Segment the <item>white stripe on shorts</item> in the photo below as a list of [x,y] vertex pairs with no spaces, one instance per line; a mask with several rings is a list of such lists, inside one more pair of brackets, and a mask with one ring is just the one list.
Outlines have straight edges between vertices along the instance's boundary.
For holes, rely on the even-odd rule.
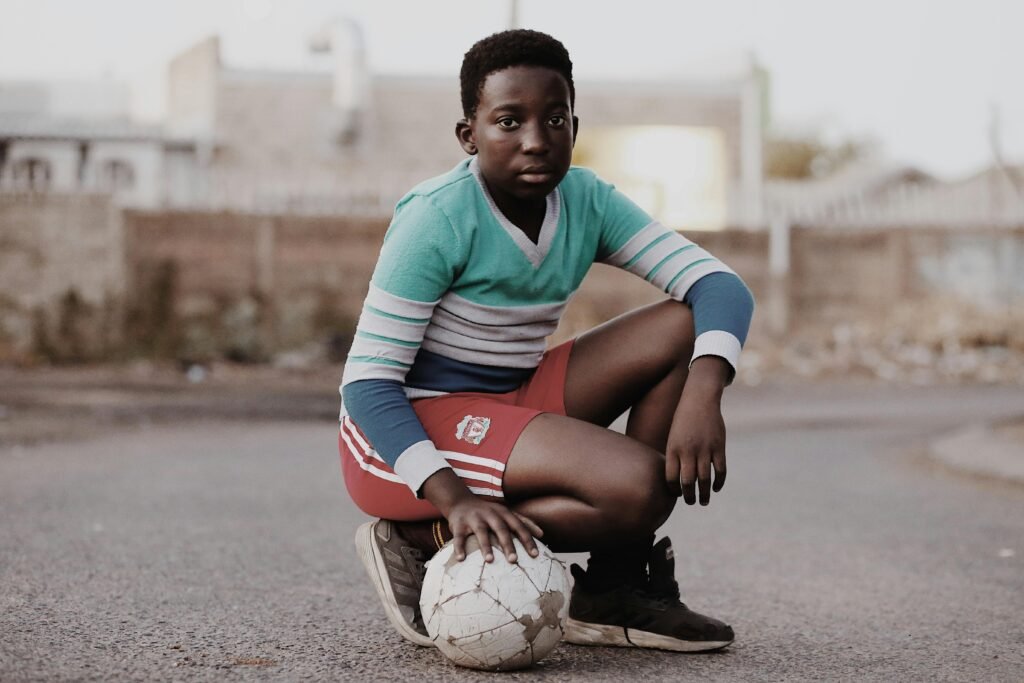
[[470,470],[467,470],[453,467],[454,472],[460,477],[467,479],[471,479],[489,483],[501,487],[501,481],[498,477],[491,475]]
[[404,481],[396,475],[389,472],[383,471],[360,458],[357,450],[343,427],[340,431],[341,436],[349,450],[353,458],[361,469],[379,478],[404,485]]
[[[355,424],[349,417],[344,416],[341,427],[341,436],[362,470],[386,480],[405,484],[404,480],[396,475],[373,466],[357,456],[360,452],[367,457],[386,464],[383,459],[360,434]],[[503,498],[502,483],[500,476],[453,467],[454,472],[462,479],[485,482],[497,486],[498,490],[466,485],[473,494]],[[505,471],[505,464],[498,460],[451,451],[438,451],[448,462],[462,462],[489,469],[500,475]],[[357,448],[353,442],[353,438],[360,448]]]
[[504,497],[502,492],[489,489],[471,486],[467,486],[468,490],[473,493],[477,495],[490,496],[500,498]]
[[441,450],[440,453],[445,459],[472,464],[492,469],[502,473],[505,471],[505,464],[498,460],[465,454],[458,452]]
[[362,437],[354,422],[347,416],[344,419],[346,426],[353,437],[359,444],[362,448],[364,454],[381,462],[385,462],[383,459]]

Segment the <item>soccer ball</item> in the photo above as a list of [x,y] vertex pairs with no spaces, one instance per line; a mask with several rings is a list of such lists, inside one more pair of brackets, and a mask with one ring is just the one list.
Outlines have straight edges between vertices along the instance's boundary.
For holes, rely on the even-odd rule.
[[531,557],[518,540],[514,540],[518,563],[510,563],[496,544],[493,549],[494,562],[486,563],[474,536],[467,540],[466,559],[460,563],[455,559],[453,543],[449,542],[429,561],[421,592],[420,607],[427,631],[437,648],[457,665],[476,669],[505,670],[524,668],[537,662],[554,649],[564,635],[570,588],[564,565],[541,543],[537,541],[538,557]]

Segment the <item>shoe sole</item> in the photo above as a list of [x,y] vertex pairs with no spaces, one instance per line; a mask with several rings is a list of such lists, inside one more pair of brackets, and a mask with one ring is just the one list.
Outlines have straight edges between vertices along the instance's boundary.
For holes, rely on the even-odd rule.
[[433,647],[434,643],[430,638],[419,633],[407,623],[398,608],[396,599],[387,576],[385,561],[374,539],[374,532],[377,522],[369,522],[360,526],[356,534],[355,545],[359,556],[374,586],[383,605],[387,618],[400,635],[410,642],[422,647]]
[[663,635],[618,626],[586,623],[568,617],[565,638],[568,643],[587,646],[609,646],[651,648],[680,652],[702,652],[722,649],[734,641],[687,641]]

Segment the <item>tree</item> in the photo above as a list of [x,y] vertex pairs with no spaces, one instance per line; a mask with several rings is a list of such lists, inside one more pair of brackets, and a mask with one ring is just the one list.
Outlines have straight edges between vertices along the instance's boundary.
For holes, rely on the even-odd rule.
[[843,166],[866,155],[870,146],[863,141],[849,140],[834,146],[828,145],[816,137],[782,136],[773,136],[765,139],[764,156],[764,175],[769,178],[800,180],[825,177],[835,172]]

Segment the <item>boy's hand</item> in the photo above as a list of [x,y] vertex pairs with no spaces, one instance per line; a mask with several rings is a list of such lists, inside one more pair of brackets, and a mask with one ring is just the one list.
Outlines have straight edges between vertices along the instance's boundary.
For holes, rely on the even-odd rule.
[[461,562],[465,557],[466,538],[475,534],[486,562],[493,562],[492,533],[507,558],[512,563],[518,562],[512,536],[517,537],[531,556],[536,557],[538,553],[534,539],[542,537],[543,531],[531,520],[498,503],[483,500],[473,495],[451,469],[443,469],[430,476],[424,483],[422,490],[424,496],[435,505],[448,521],[453,536],[456,558]]
[[[674,416],[666,450],[666,479],[671,492],[682,496],[688,505],[696,503],[695,484],[699,490],[700,505],[708,505],[712,490],[717,493],[724,485],[726,476],[725,427],[720,405],[722,393],[731,368],[724,359],[712,356],[697,358],[692,367]],[[715,475],[713,485],[711,477],[713,468]]]
[[508,561],[514,563],[518,561],[512,536],[517,537],[531,556],[535,557],[539,554],[533,538],[542,536],[543,532],[534,522],[498,503],[485,501],[471,495],[455,504],[446,515],[453,537],[456,558],[460,561],[466,557],[465,547],[468,536],[475,534],[486,562],[493,562],[492,539],[493,534]]

